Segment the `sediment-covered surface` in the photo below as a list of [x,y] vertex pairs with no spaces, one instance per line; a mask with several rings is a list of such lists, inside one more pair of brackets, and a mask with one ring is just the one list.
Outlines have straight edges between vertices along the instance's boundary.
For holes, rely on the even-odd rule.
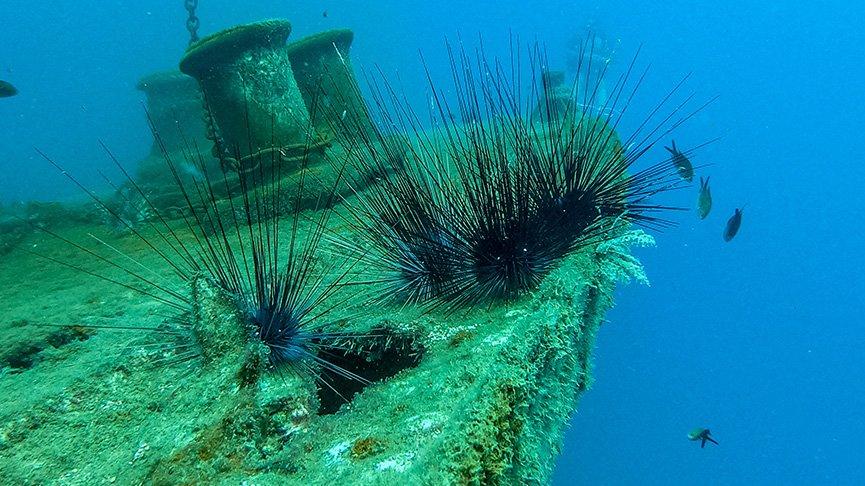
[[[628,255],[628,246],[647,242],[646,236],[633,232],[568,258],[537,290],[512,304],[452,313],[368,304],[376,289],[353,285],[334,298],[348,299],[333,316],[342,328],[371,333],[373,337],[345,362],[374,381],[355,395],[342,388],[350,403],[324,389],[307,375],[266,375],[249,384],[239,378],[240,358],[229,353],[213,361],[186,360],[182,343],[169,347],[173,336],[154,331],[111,329],[98,326],[159,328],[172,309],[128,289],[34,255],[31,250],[127,282],[124,272],[82,257],[82,252],[37,230],[0,259],[0,337],[4,344],[0,358],[0,482],[6,484],[256,484],[487,484],[545,483],[560,446],[563,430],[590,378],[590,361],[594,335],[612,301],[610,296],[617,279],[643,276],[638,262]],[[94,246],[91,234],[110,242],[120,252],[169,281],[172,271],[145,245],[132,235],[116,236],[109,228],[81,223],[63,230],[64,237]],[[194,296],[196,318],[231,327],[236,317],[218,292],[207,292],[207,281],[203,289],[185,289]],[[344,231],[333,217],[334,231]]]

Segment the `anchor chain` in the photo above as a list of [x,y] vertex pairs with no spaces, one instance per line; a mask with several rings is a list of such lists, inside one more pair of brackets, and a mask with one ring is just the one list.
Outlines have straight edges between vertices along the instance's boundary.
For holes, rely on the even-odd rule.
[[198,0],[184,0],[185,7],[188,13],[188,17],[186,23],[186,27],[190,35],[189,45],[190,45],[199,40],[198,34],[197,32],[200,25],[200,21],[196,14],[196,9],[198,5]]
[[[203,96],[204,89],[200,82],[198,83],[202,93],[202,103],[204,110],[203,116],[206,129],[206,138],[212,142],[211,155],[215,158],[222,160],[227,153],[211,110],[205,96]],[[190,36],[189,44],[190,46],[199,40],[198,31],[200,24],[200,20],[195,13],[198,6],[198,0],[184,0],[184,5],[188,15],[186,22],[186,28]]]
[[[205,96],[201,96],[204,109],[204,119],[206,131],[206,138],[212,142],[211,155],[222,163],[229,157],[229,154],[216,122],[209,104],[208,104]],[[199,84],[203,92],[204,87]]]

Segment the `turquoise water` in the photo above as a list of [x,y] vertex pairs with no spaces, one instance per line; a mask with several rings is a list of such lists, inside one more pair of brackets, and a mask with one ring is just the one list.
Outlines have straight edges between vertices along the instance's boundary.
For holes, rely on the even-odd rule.
[[[749,2],[668,2],[660,6],[637,6],[627,2],[546,2],[540,7],[516,2],[443,3],[336,2],[290,5],[280,2],[200,1],[201,34],[268,17],[287,17],[294,25],[293,39],[330,28],[349,27],[356,32],[352,53],[356,65],[398,74],[418,111],[427,109],[427,89],[417,54],[421,49],[432,73],[449,72],[442,39],[460,36],[472,47],[480,34],[489,55],[506,55],[511,33],[546,44],[551,65],[565,68],[570,41],[590,28],[605,39],[620,40],[613,69],[619,70],[641,45],[641,61],[653,65],[633,113],[638,113],[686,73],[693,73],[688,86],[704,99],[718,94],[721,98],[674,135],[681,144],[693,145],[718,136],[723,138],[695,155],[699,175],[711,175],[715,207],[706,221],[699,221],[693,212],[674,215],[679,225],[657,236],[659,247],[640,251],[653,286],[622,288],[597,343],[594,387],[585,395],[565,441],[555,484],[678,484],[698,481],[711,484],[856,484],[865,477],[858,444],[865,428],[857,412],[863,408],[861,303],[862,233],[858,220],[863,205],[861,156],[858,145],[865,120],[860,82],[865,8],[852,2],[789,2],[779,6],[756,6]],[[44,147],[90,184],[101,183],[91,168],[109,165],[97,143],[102,138],[123,161],[137,161],[149,151],[150,140],[135,84],[143,74],[174,67],[188,41],[182,2],[32,2],[5,0],[0,38],[0,78],[12,82],[21,93],[0,103],[0,202],[63,198],[77,192],[35,157],[32,146]],[[747,203],[742,230],[730,244],[720,238],[727,217]],[[702,449],[685,437],[695,427],[709,427],[721,445]],[[696,202],[695,186],[667,196],[666,201],[691,208]]]

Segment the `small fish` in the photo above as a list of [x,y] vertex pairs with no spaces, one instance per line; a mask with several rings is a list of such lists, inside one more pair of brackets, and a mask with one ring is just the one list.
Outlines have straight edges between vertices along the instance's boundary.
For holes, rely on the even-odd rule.
[[18,90],[11,84],[5,81],[0,80],[0,98],[14,96],[18,94]]
[[324,10],[322,14],[323,18],[327,18],[328,16],[328,11],[326,10]]
[[704,448],[707,441],[717,445],[719,445],[718,442],[711,437],[711,433],[709,429],[698,428],[691,431],[688,435],[689,440],[694,441],[701,440],[701,448]]
[[672,141],[672,147],[664,147],[672,154],[672,162],[679,174],[681,178],[689,182],[693,181],[694,170],[690,161],[683,153],[678,150],[674,141]]
[[709,176],[705,180],[700,176],[700,190],[698,198],[698,205],[697,207],[699,216],[701,220],[706,218],[710,212],[712,207],[712,200],[711,191],[709,185]]
[[742,215],[743,209],[736,208],[733,216],[728,220],[724,233],[724,240],[727,242],[731,241],[736,235],[739,231],[742,219]]

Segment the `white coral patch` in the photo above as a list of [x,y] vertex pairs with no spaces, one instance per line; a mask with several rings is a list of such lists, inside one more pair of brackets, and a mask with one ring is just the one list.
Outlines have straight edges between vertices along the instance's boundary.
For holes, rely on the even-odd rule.
[[376,467],[378,471],[382,471],[393,470],[397,472],[405,472],[411,464],[411,460],[414,458],[415,454],[411,452],[407,452],[393,456],[378,463]]
[[338,460],[342,459],[340,457],[343,453],[349,449],[350,445],[348,442],[342,442],[335,445],[328,450],[327,453],[332,461]]
[[500,335],[496,336],[492,335],[486,337],[483,342],[488,345],[493,346],[499,346],[507,342],[510,336],[506,335]]

